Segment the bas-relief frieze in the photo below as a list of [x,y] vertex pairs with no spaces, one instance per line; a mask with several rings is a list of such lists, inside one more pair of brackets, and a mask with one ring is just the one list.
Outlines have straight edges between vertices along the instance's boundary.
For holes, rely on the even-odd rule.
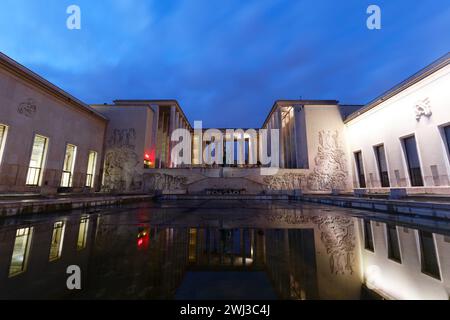
[[354,223],[352,219],[344,216],[316,216],[311,219],[319,228],[322,242],[325,245],[329,259],[330,269],[333,274],[353,274],[355,262],[355,240]]
[[346,189],[348,175],[346,157],[337,131],[327,131],[323,130],[319,132],[319,144],[316,157],[314,162],[315,166],[312,172],[308,174],[304,173],[287,173],[264,177],[263,181],[268,190],[297,190],[295,189],[318,191],[329,191],[333,189]]
[[264,177],[263,181],[267,189],[272,190],[290,190],[303,189],[306,187],[307,179],[307,175],[302,173],[283,173],[285,174],[269,176]]
[[[262,182],[263,187],[268,190],[279,191],[305,190],[318,191],[330,191],[333,189],[346,189],[348,177],[346,157],[337,131],[327,131],[323,130],[319,132],[319,143],[314,168],[311,173],[303,172],[299,173],[293,172],[287,172],[270,176],[263,177]],[[175,190],[186,189],[187,180],[187,176],[179,175],[177,176],[159,173],[157,174],[147,175],[145,188],[151,190]],[[135,132],[132,128],[127,131],[121,130],[115,130],[113,136],[108,140],[110,145],[113,145],[122,150],[129,150],[134,149]],[[127,167],[128,175],[133,173]],[[121,156],[126,158],[131,156],[127,154]]]
[[319,132],[319,144],[316,156],[314,162],[315,166],[312,173],[308,177],[308,189],[315,191],[323,191],[335,189],[346,189],[346,187],[348,176],[346,157],[339,135],[338,131],[329,131],[323,130]]
[[326,249],[327,254],[329,258],[329,265],[331,273],[343,275],[353,275],[355,268],[355,235],[354,222],[352,218],[338,215],[325,215],[311,216],[300,214],[296,214],[291,211],[285,212],[273,215],[261,215],[271,223],[281,222],[291,225],[307,224],[311,223],[317,226],[320,233],[320,239]]
[[163,173],[154,173],[150,174],[146,174],[144,179],[145,183],[145,188],[152,191],[175,190],[185,190],[187,185],[188,178],[186,176],[178,175],[171,175]]
[[17,111],[18,113],[30,118],[34,117],[35,114],[37,110],[37,107],[33,99],[28,99],[28,100],[22,103],[20,103],[17,109]]
[[138,172],[138,167],[141,162],[138,155],[135,151],[135,147],[136,133],[134,128],[127,129],[117,129],[113,131],[112,135],[107,138],[107,149],[105,153],[105,166],[104,168],[105,174],[104,184],[103,189],[110,191],[137,191],[141,190],[142,184],[142,175]]
[[125,129],[114,129],[112,135],[110,135],[107,141],[107,145],[110,147],[116,148],[120,148],[135,149],[136,132],[134,128],[129,128]]
[[431,107],[430,103],[430,99],[428,97],[421,100],[417,101],[414,107],[415,116],[417,121],[419,121],[420,120],[422,116],[429,117],[432,115]]

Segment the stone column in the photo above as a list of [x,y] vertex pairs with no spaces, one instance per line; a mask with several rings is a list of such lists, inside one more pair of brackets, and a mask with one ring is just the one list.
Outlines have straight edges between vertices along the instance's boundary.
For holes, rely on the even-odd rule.
[[151,138],[151,145],[150,147],[154,157],[152,160],[154,162],[153,165],[156,169],[157,168],[159,160],[159,156],[158,149],[159,149],[158,142],[159,137],[158,133],[159,119],[159,106],[157,105],[152,105],[151,108],[153,111],[152,133]]
[[169,128],[168,136],[169,140],[169,147],[167,151],[168,167],[173,167],[173,162],[171,158],[172,145],[173,145],[171,141],[171,136],[173,131],[176,127],[176,115],[177,111],[176,110],[176,105],[175,107],[174,105],[170,107],[170,111]]
[[279,162],[280,168],[285,168],[285,162],[284,143],[284,136],[282,128],[282,115],[280,107],[278,107],[275,113],[275,118],[276,126],[279,130],[279,152],[280,160]]
[[294,106],[292,106],[290,111],[289,118],[289,124],[290,140],[289,144],[290,144],[289,150],[290,158],[290,168],[295,168],[297,167],[296,160],[296,151],[295,136],[295,132],[294,128],[295,120],[294,114],[295,114],[294,110]]
[[297,168],[309,168],[308,154],[308,150],[306,134],[305,115],[304,110],[304,106],[298,104],[294,110],[294,130],[295,134],[296,154]]

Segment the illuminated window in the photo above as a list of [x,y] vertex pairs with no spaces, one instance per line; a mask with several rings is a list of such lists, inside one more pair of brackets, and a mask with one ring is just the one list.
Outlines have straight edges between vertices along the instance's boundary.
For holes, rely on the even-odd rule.
[[431,232],[419,230],[419,238],[421,257],[421,268],[422,272],[430,276],[440,280],[440,272],[434,240],[433,235]]
[[62,176],[61,181],[61,187],[71,187],[72,185],[72,181],[75,163],[76,151],[77,147],[75,145],[67,144],[66,149],[63,168]]
[[373,238],[371,226],[371,222],[368,220],[363,220],[364,230],[364,235],[365,249],[369,250],[373,252],[374,251]]
[[48,139],[44,137],[39,135],[35,135],[30,160],[29,166],[27,174],[26,184],[29,185],[36,186],[40,185],[40,182],[44,166],[44,161],[48,140]]
[[410,179],[411,186],[423,186],[423,182],[421,170],[419,157],[417,149],[416,141],[414,136],[413,136],[403,139],[403,140],[408,168]]
[[3,125],[0,124],[0,163],[1,165],[3,153],[5,145],[7,132],[7,126]]
[[388,258],[397,262],[401,263],[401,257],[399,243],[398,235],[396,226],[394,225],[386,224],[387,234],[388,256]]
[[385,152],[384,145],[374,146],[378,168],[381,184],[382,187],[390,187],[386,157]]
[[33,228],[20,228],[22,229],[17,229],[16,234],[12,256],[9,271],[9,277],[17,275],[24,272],[26,270],[31,241]]
[[53,261],[58,259],[62,256],[61,255],[63,244],[65,225],[63,221],[57,221],[59,222],[55,222],[53,229],[51,245],[50,248],[49,261]]
[[144,156],[144,168],[146,169],[151,168],[152,162],[151,163],[151,158],[149,153],[145,153]]
[[81,250],[85,248],[87,243],[87,238],[89,222],[89,218],[85,217],[82,217],[80,221],[77,243],[77,250]]
[[361,188],[366,188],[366,185],[364,171],[362,156],[361,152],[360,151],[354,153],[358,180],[360,189]]
[[86,181],[86,186],[91,188],[94,187],[95,174],[95,170],[97,158],[97,152],[93,151],[90,151],[88,157],[88,163]]

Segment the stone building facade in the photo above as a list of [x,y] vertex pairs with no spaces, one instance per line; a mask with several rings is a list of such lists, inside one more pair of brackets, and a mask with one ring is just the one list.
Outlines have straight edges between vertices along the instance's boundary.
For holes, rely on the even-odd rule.
[[100,170],[102,165],[104,136],[107,125],[107,118],[94,110],[90,107],[1,53],[0,55],[0,192],[19,193],[37,192],[48,193],[55,193],[59,190],[74,191],[95,190],[100,187]]
[[[275,102],[261,128],[247,128],[229,133],[229,129],[207,129],[190,122],[176,100],[116,100],[111,104],[88,106],[5,56],[1,55],[0,72],[0,192],[55,192],[59,190],[101,190],[107,192],[157,192],[171,194],[288,194],[354,192],[358,194],[375,193],[426,194],[450,194],[450,112],[448,107],[450,102],[450,53],[440,59],[366,105],[344,105],[335,100],[279,100]],[[262,160],[260,152],[262,144],[260,129],[279,129],[277,168],[272,174],[262,173],[266,165]],[[231,143],[212,144],[214,134],[233,135]],[[171,152],[182,142],[188,143],[189,149],[176,153]],[[175,129],[187,129],[174,141],[170,138]],[[269,138],[268,149],[275,142]],[[179,160],[188,158],[188,164]]]

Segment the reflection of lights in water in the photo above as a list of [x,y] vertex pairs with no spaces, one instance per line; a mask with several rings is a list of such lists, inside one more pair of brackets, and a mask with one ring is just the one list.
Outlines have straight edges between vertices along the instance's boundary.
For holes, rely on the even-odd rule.
[[148,229],[140,228],[138,229],[137,240],[137,246],[139,247],[143,247],[143,246],[147,247],[149,242],[149,234]]

